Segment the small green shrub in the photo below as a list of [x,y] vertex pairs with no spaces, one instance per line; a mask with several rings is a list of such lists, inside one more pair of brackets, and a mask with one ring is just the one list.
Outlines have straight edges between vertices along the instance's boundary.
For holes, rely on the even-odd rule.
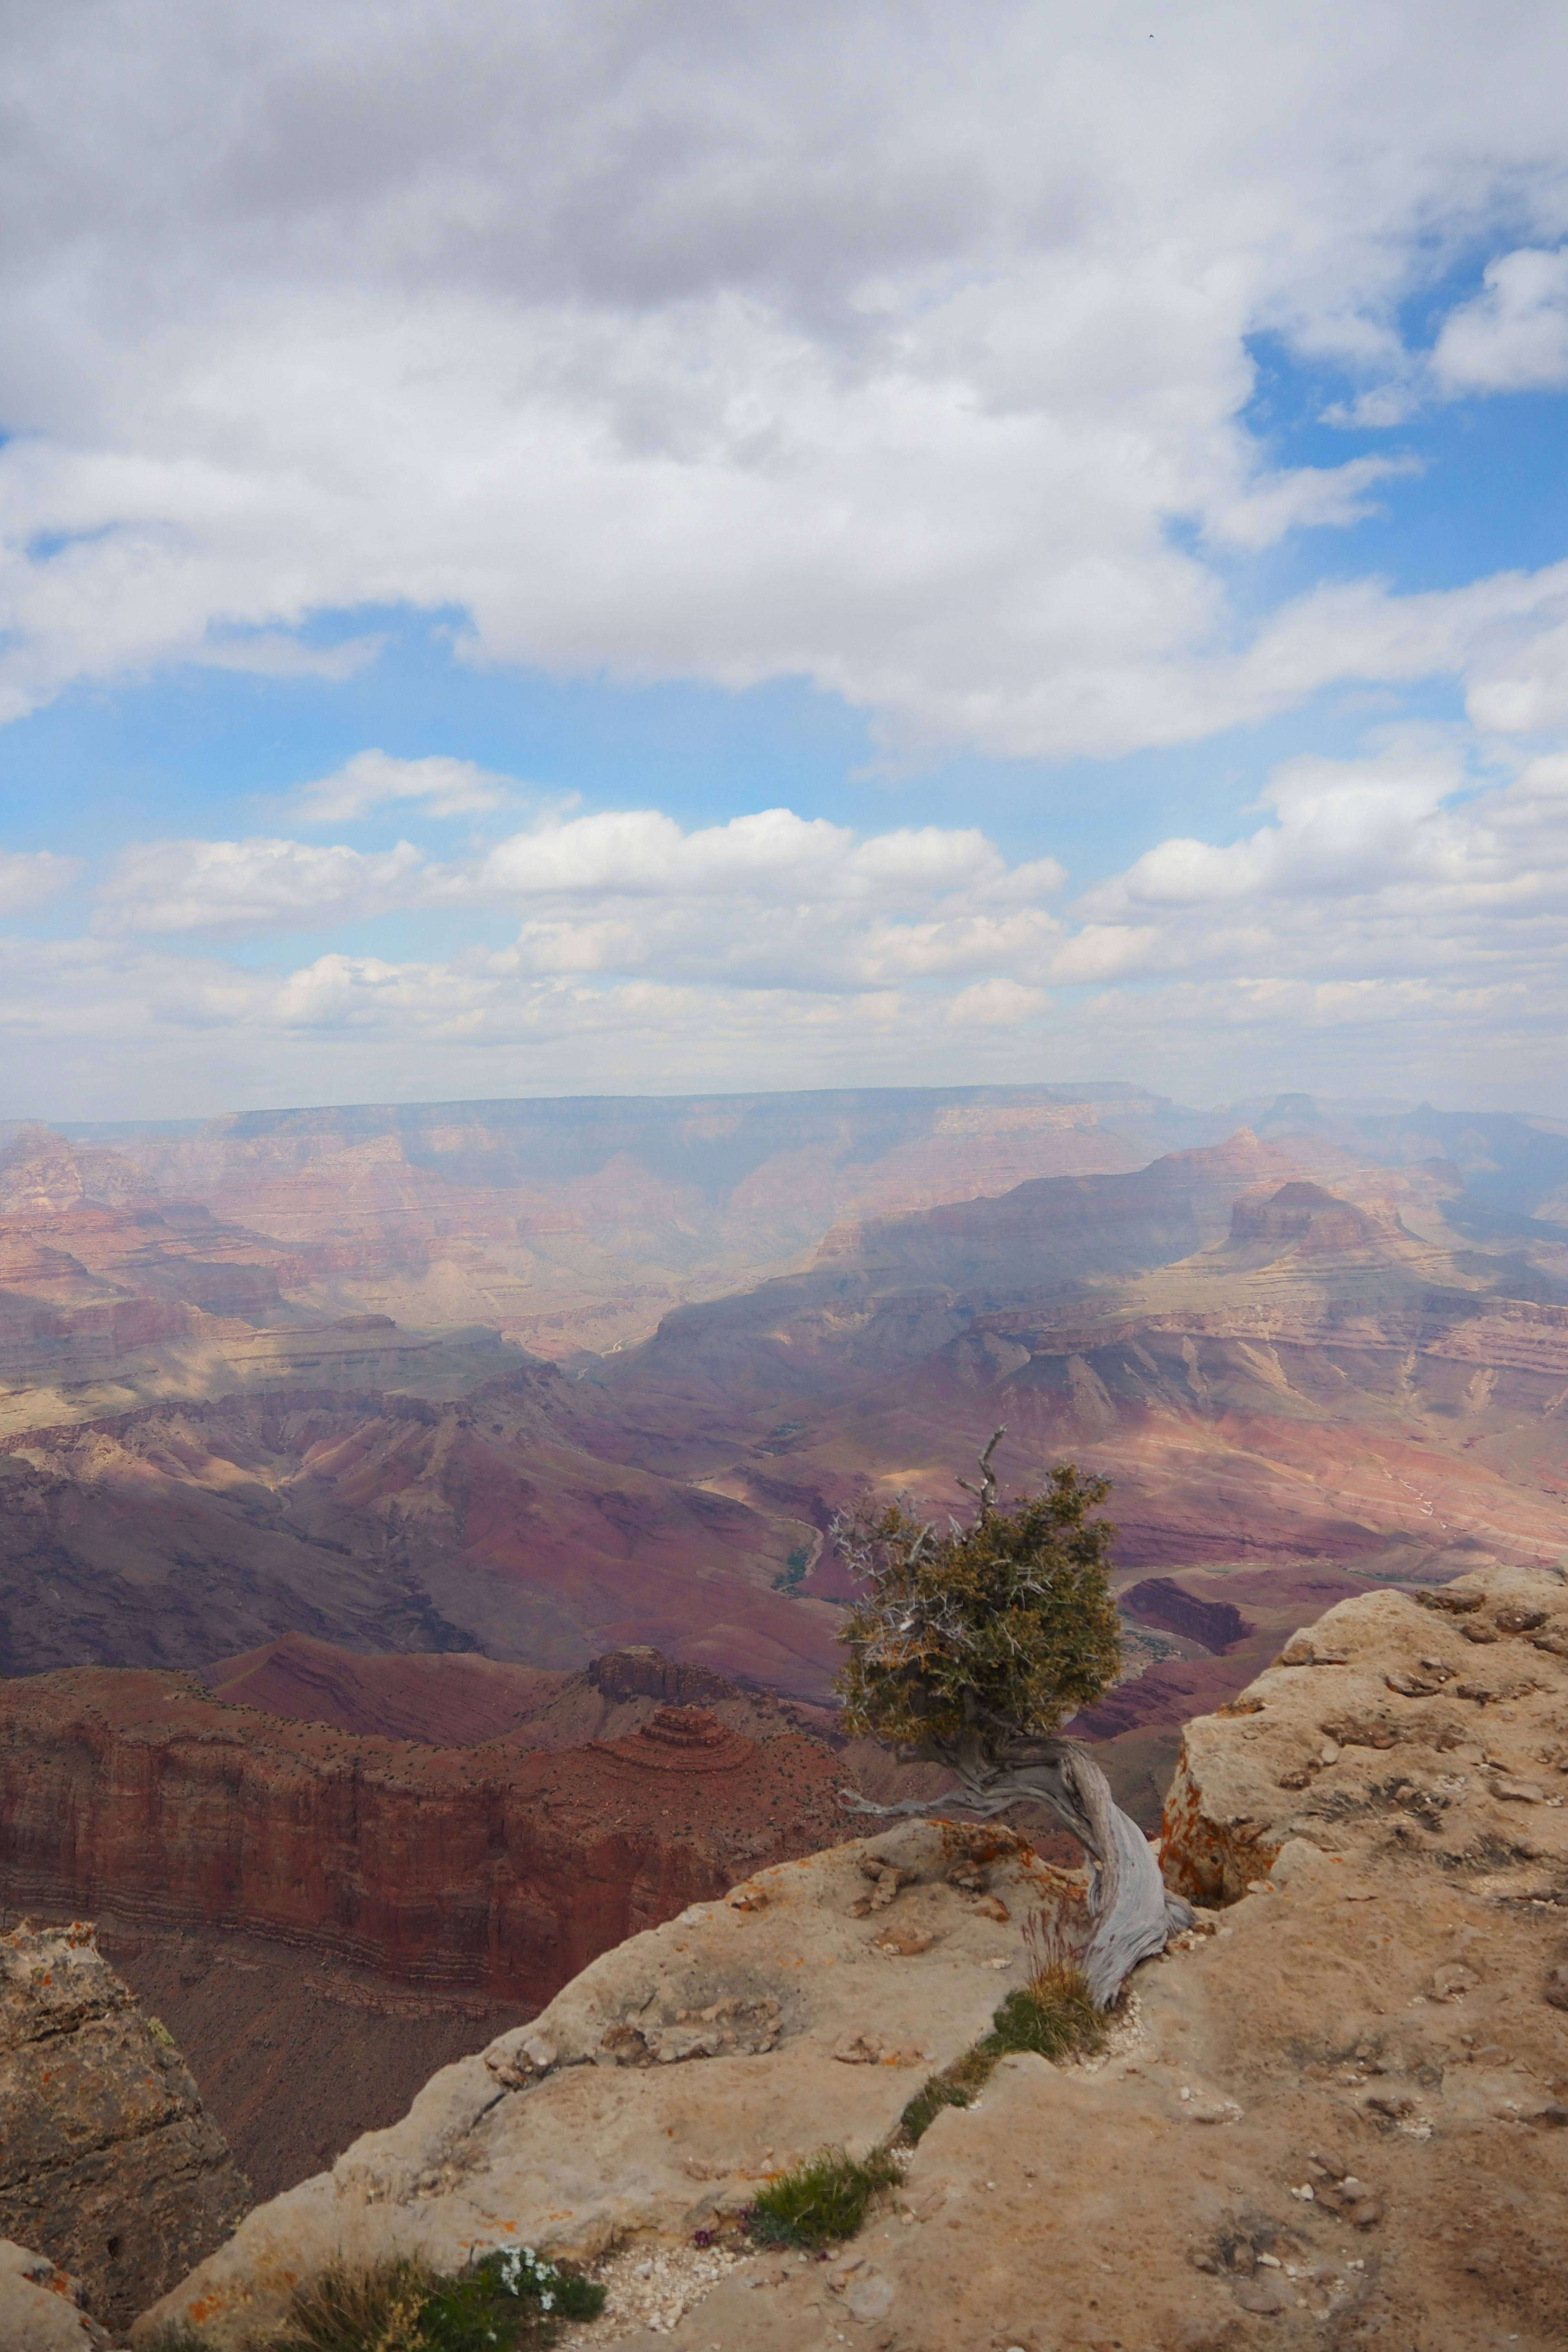
[[984,2042],[971,2048],[938,2074],[931,2076],[905,2107],[900,2119],[900,2136],[910,2145],[917,2144],[938,2113],[946,2107],[967,2107],[993,2072],[1001,2051],[992,2052]]
[[874,2195],[899,2183],[901,2176],[895,2159],[883,2148],[873,2148],[863,2161],[853,2159],[842,2149],[826,2149],[804,2165],[771,2182],[756,2200],[747,2223],[751,2236],[760,2243],[818,2248],[858,2233]]
[[268,2352],[525,2352],[554,2343],[563,2319],[595,2317],[605,2305],[605,2287],[521,2248],[491,2251],[461,2274],[439,2275],[417,2260],[401,2260],[367,2272],[331,2268],[295,2295],[286,2335],[268,2343]]

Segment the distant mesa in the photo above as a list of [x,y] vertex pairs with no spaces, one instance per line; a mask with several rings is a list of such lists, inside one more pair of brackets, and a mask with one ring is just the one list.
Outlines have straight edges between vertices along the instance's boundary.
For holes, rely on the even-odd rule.
[[625,1763],[688,1776],[737,1769],[756,1754],[755,1744],[723,1723],[708,1707],[660,1706],[638,1729],[624,1738],[605,1745],[605,1752]]
[[1184,1591],[1173,1578],[1151,1578],[1125,1590],[1119,1597],[1121,1605],[1144,1622],[1199,1643],[1216,1656],[1249,1636],[1255,1628],[1231,1602],[1205,1601]]
[[1237,1244],[1261,1242],[1302,1247],[1314,1254],[1362,1248],[1399,1233],[1398,1221],[1390,1214],[1375,1216],[1310,1181],[1298,1180],[1288,1181],[1267,1199],[1243,1196],[1234,1203],[1229,1237]]
[[646,1697],[669,1703],[659,1713],[674,1717],[699,1711],[699,1703],[736,1697],[736,1686],[720,1673],[702,1665],[667,1658],[653,1645],[634,1643],[593,1659],[585,1671],[593,1685],[613,1703]]

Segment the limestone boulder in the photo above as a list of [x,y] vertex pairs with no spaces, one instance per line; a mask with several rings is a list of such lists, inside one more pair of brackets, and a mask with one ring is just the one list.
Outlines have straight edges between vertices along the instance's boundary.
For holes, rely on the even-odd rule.
[[84,2288],[49,2259],[8,2239],[0,2239],[0,2341],[8,2352],[112,2352],[112,2337],[86,2312]]
[[1568,1870],[1568,1584],[1553,1571],[1495,1566],[1420,1592],[1380,1591],[1348,1599],[1287,1643],[1276,1661],[1227,1706],[1188,1724],[1164,1818],[1163,1855],[1167,1882],[1196,1903],[1233,1902],[1263,1879],[1289,1838],[1302,1837],[1347,1856],[1394,1844],[1451,1869],[1472,1862],[1502,1890],[1524,1900],[1536,1879],[1555,1902]]

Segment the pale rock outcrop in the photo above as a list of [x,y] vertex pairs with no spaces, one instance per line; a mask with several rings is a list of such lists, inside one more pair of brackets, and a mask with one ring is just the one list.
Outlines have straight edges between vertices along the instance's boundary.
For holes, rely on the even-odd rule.
[[1394,1843],[1448,1869],[1473,1864],[1499,1893],[1521,1897],[1531,1876],[1556,1886],[1568,1864],[1568,1585],[1553,1572],[1493,1566],[1415,1595],[1386,1591],[1346,1600],[1287,1643],[1277,1661],[1226,1708],[1189,1724],[1165,1811],[1164,1860],[1167,1881],[1198,1903],[1231,1902],[1268,1872],[1288,1838],[1300,1835],[1347,1856]]
[[26,2247],[40,2249],[79,2281],[96,2319],[121,2326],[225,2238],[249,2202],[247,2188],[168,2035],[141,2014],[126,1987],[103,1962],[88,1925],[34,1931],[27,1924],[0,1937],[0,2230]]
[[0,2343],[6,2352],[113,2352],[113,2342],[85,2309],[87,2294],[80,2280],[70,2277],[45,2253],[36,2253],[8,2237],[0,2237]]
[[984,2031],[1000,1999],[1028,1976],[1024,1929],[1029,1913],[1072,1885],[1006,1830],[954,1830],[918,1822],[759,1874],[721,1901],[693,1906],[670,1924],[633,1937],[586,1968],[535,2021],[433,2078],[401,2124],[357,2141],[331,2169],[266,2205],[140,2325],[140,2344],[175,2318],[200,2325],[215,2344],[229,2347],[283,2311],[292,2283],[337,2253],[365,2262],[416,2250],[439,2267],[460,2266],[471,2249],[522,2242],[553,2253],[590,2257],[637,2231],[680,2238],[741,2212],[764,2181],[832,2140],[859,2154],[888,2135],[925,2074],[952,2061]]
[[[1489,1571],[1418,1601],[1379,1593],[1344,1603],[1283,1654],[1322,1663],[1271,1666],[1229,1710],[1191,1725],[1172,1824],[1172,1868],[1214,1871],[1218,1906],[1134,1976],[1103,2057],[1060,2066],[1009,2056],[972,2107],[941,2112],[859,2236],[830,2259],[758,2252],[705,2265],[675,2247],[748,2200],[758,2178],[828,2142],[857,2149],[889,2133],[920,2074],[974,2039],[1026,1966],[1021,1915],[1071,1884],[1004,1853],[988,1875],[1010,1918],[990,1920],[936,1825],[919,1825],[781,1869],[595,1963],[534,2024],[434,2082],[402,2126],[357,2144],[331,2175],[263,2210],[142,2326],[188,2312],[226,2348],[277,2310],[289,2268],[419,2245],[443,2261],[515,2231],[560,2252],[630,2242],[668,2282],[656,2334],[630,2295],[587,2333],[621,2352],[1546,2352],[1562,2345],[1568,2272],[1560,2223],[1568,2176],[1568,1862],[1560,1836],[1568,1747],[1568,1587],[1550,1572]],[[777,2001],[776,2045],[684,2064],[660,2037],[771,2032],[772,2012],[720,2006]],[[1397,1723],[1387,1747],[1322,1731]],[[1322,1769],[1288,1790],[1310,1730]]]
[[[670,2330],[610,2329],[620,2352],[814,2352],[843,2341],[872,2352],[947,2352],[962,2345],[1057,2352],[1479,2352],[1561,2347],[1568,2287],[1561,2221],[1568,2179],[1568,1861],[1561,1835],[1568,1746],[1568,1663],[1552,1643],[1568,1643],[1568,1591],[1554,1574],[1490,1570],[1438,1591],[1428,1608],[1401,1594],[1372,1594],[1340,1606],[1283,1654],[1341,1663],[1270,1668],[1226,1712],[1191,1724],[1172,1820],[1173,1865],[1230,1872],[1218,1910],[1133,1978],[1126,2013],[1103,2060],[1056,2069],[1028,2055],[1005,2059],[973,2108],[941,2113],[908,2161],[901,2188],[835,2261],[760,2254],[742,2261]],[[1387,1748],[1346,1741],[1303,1790],[1278,1789],[1320,1714],[1379,1724],[1383,1701],[1419,1711]],[[1494,1693],[1447,1703],[1479,1763],[1441,1744],[1439,1694],[1389,1689],[1428,1654],[1464,1662],[1449,1679]],[[1451,1769],[1468,1776],[1463,1791],[1436,1786]],[[1465,1622],[1496,1640],[1455,1637]],[[1443,1770],[1424,1774],[1423,1742]]]
[[49,2259],[7,2239],[0,2239],[0,2341],[8,2352],[111,2352],[111,2337],[86,2313],[83,2287]]

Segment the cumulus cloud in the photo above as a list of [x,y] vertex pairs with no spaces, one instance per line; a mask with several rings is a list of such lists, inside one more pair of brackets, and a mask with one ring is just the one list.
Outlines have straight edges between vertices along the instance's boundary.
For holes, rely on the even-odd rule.
[[[834,991],[999,972],[1035,981],[1060,935],[1060,923],[1039,903],[1061,889],[1066,872],[1049,856],[1011,866],[976,828],[900,828],[864,837],[843,826],[775,808],[690,832],[657,809],[547,819],[466,861],[439,865],[406,841],[382,854],[264,836],[237,841],[174,840],[133,845],[118,856],[99,891],[100,927],[127,931],[230,935],[248,930],[300,929],[436,905],[522,912],[516,941],[492,960],[497,972],[647,976]],[[490,787],[458,761],[389,762],[361,757],[315,791],[351,815],[366,804],[355,795],[391,786],[436,797],[443,814]]]
[[1554,251],[1523,247],[1492,260],[1484,270],[1482,289],[1475,299],[1451,311],[1444,322],[1433,353],[1432,366],[1439,385],[1447,391],[1501,392],[1568,386],[1568,247]]
[[83,1072],[93,1073],[92,1099],[103,1117],[209,1112],[215,1104],[363,1099],[369,1070],[395,1066],[396,1098],[754,1087],[760,1069],[773,1087],[957,1083],[1046,1076],[1051,1043],[1039,1025],[1049,1008],[1037,992],[1012,988],[933,1002],[923,991],[891,988],[836,993],[784,988],[728,990],[639,979],[608,982],[509,973],[480,956],[447,961],[329,953],[290,968],[242,967],[209,954],[177,954],[138,939],[102,937],[28,948],[0,939],[0,1022],[13,1099],[34,1116],[79,1116]]
[[298,929],[371,915],[417,903],[430,893],[431,877],[422,852],[405,841],[385,854],[365,855],[346,846],[320,846],[257,836],[238,841],[173,840],[133,845],[120,854],[99,893],[100,919],[106,928],[144,932],[231,934],[259,929]]
[[0,850],[0,915],[27,914],[46,904],[75,879],[81,870],[81,860],[47,852],[15,852]]
[[775,808],[688,833],[660,811],[608,813],[537,827],[496,847],[484,865],[479,887],[524,902],[528,913],[506,967],[530,972],[647,972],[666,979],[721,980],[735,985],[837,991],[1014,969],[1037,977],[1059,933],[1059,923],[1037,902],[1060,889],[1066,873],[1049,857],[1011,867],[978,829],[903,828],[859,840],[849,828]]
[[355,821],[389,802],[409,803],[437,817],[489,812],[501,806],[514,790],[512,780],[484,771],[472,762],[444,756],[402,759],[373,748],[357,752],[331,775],[299,787],[289,798],[293,813],[306,822],[342,823]]
[[1269,820],[1229,845],[1174,837],[1159,844],[1079,902],[1083,927],[1061,946],[1053,974],[1087,980],[1201,971],[1247,991],[1289,981],[1294,989],[1321,989],[1353,1013],[1360,992],[1397,984],[1437,998],[1465,988],[1529,990],[1555,1003],[1564,993],[1561,942],[1568,912],[1568,755],[1539,756],[1503,781],[1474,778],[1455,739],[1420,734],[1399,737],[1359,761],[1300,759],[1283,763],[1261,800]]
[[1568,18],[1544,5],[1431,26],[1421,0],[1256,7],[1203,0],[1151,37],[1146,11],[997,0],[980,42],[965,20],[886,5],[695,15],[670,0],[588,0],[569,11],[292,0],[151,0],[133,12],[20,11],[10,27],[8,134],[0,161],[0,411],[14,435],[0,452],[0,713],[27,710],[71,681],[195,659],[272,661],[312,613],[374,604],[460,612],[466,656],[633,677],[810,678],[868,711],[895,750],[965,741],[1004,754],[1101,752],[1183,740],[1290,706],[1323,677],[1428,675],[1468,664],[1485,616],[1461,595],[1446,616],[1384,591],[1370,643],[1320,634],[1312,599],[1267,626],[1232,598],[1226,551],[1264,550],[1303,526],[1346,528],[1377,499],[1388,461],[1282,468],[1247,428],[1250,335],[1268,331],[1311,359],[1399,381],[1398,303],[1507,213],[1531,244],[1502,258],[1472,322],[1449,321],[1442,364],[1495,384],[1547,380],[1557,296],[1530,277],[1568,235],[1558,93],[1568,76]]

